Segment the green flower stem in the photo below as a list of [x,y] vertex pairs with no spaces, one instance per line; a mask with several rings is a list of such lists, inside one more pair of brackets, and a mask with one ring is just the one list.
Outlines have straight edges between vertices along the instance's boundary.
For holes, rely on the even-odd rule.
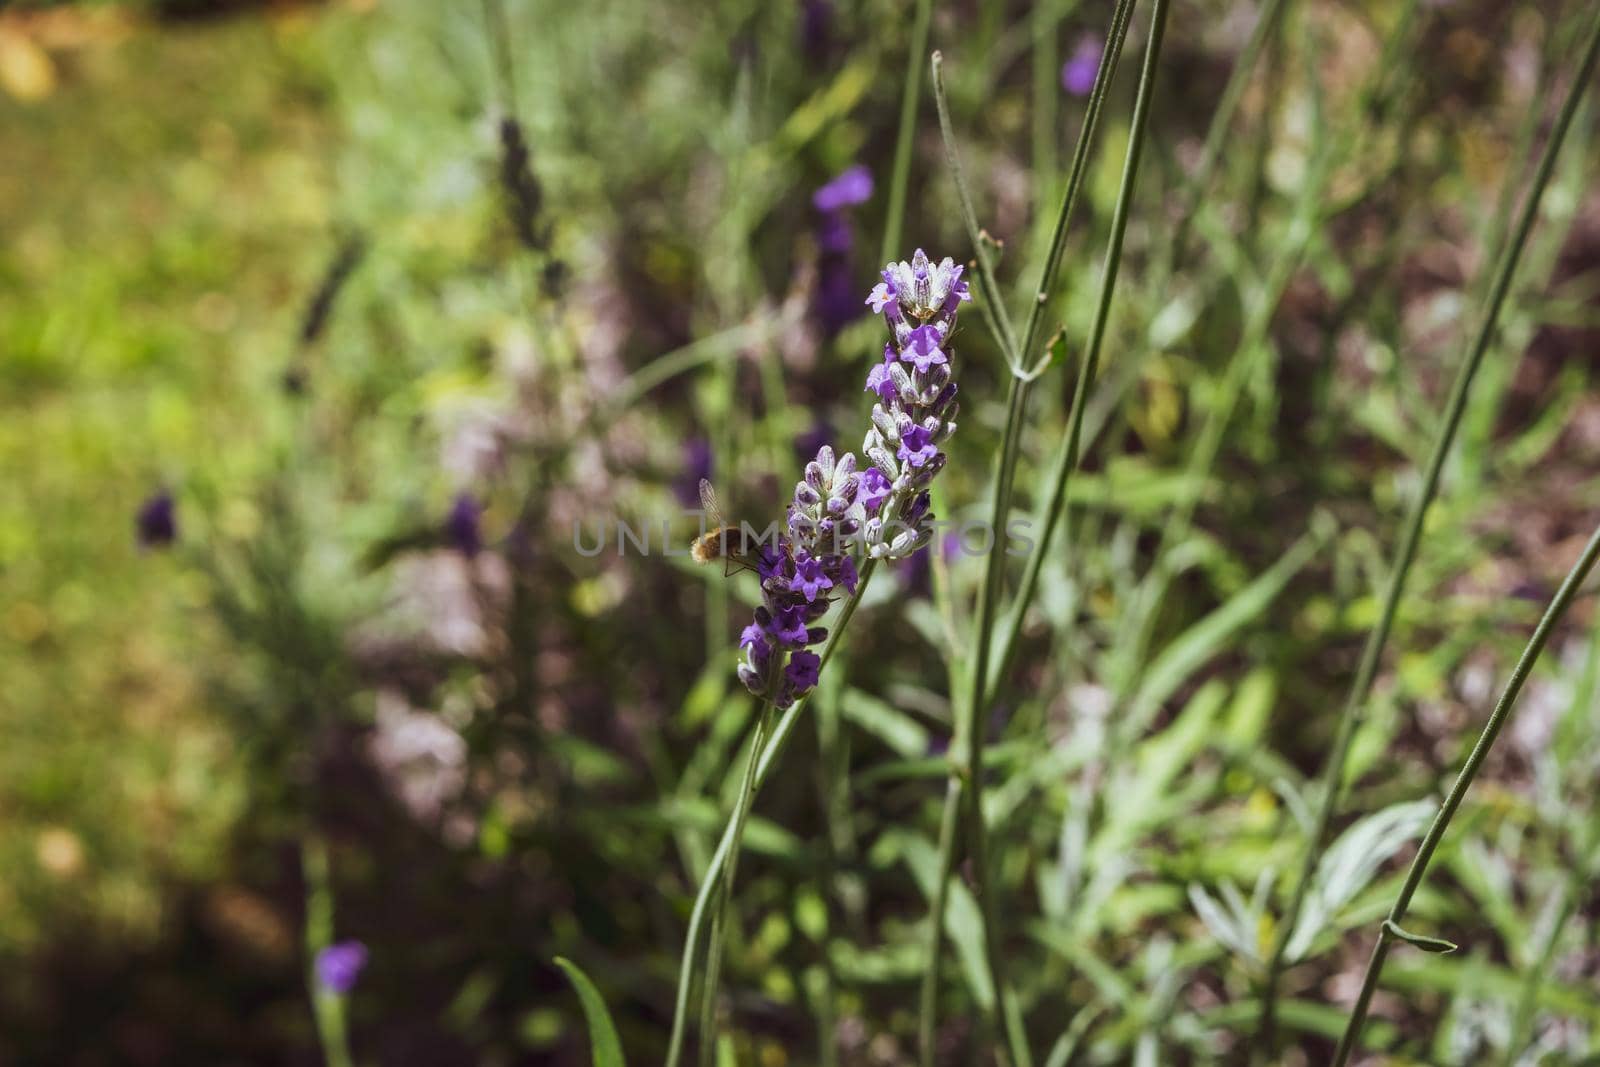
[[[1293,887],[1289,907],[1280,918],[1263,985],[1262,1024],[1258,1034],[1258,1048],[1271,1048],[1277,989],[1289,935],[1295,925],[1337,806],[1350,747],[1395,617],[1407,575],[1415,557],[1428,508],[1436,494],[1444,466],[1459,427],[1474,377],[1495,333],[1500,314],[1557,157],[1579,103],[1590,82],[1600,44],[1600,11],[1597,7],[1580,64],[1540,160],[1511,241],[1498,266],[1485,315],[1454,383],[1441,433],[1433,448],[1422,488],[1412,504],[1382,604],[1379,621],[1369,635],[1341,716],[1330,757],[1322,772],[1315,819]],[[1387,953],[1387,943],[1380,939],[1380,951]]]
[[320,982],[316,968],[316,961],[320,953],[332,944],[334,932],[334,901],[326,842],[314,831],[308,831],[301,843],[302,869],[306,892],[305,944],[307,956],[307,980],[317,1034],[327,1067],[351,1067],[353,1062],[349,1051],[343,996]]
[[[1511,715],[1516,700],[1552,632],[1569,607],[1600,555],[1600,528],[1596,529],[1535,628],[1486,724],[1421,843],[1395,901],[1380,930],[1359,993],[1334,1059],[1334,1067],[1344,1067],[1354,1050],[1388,952],[1397,937],[1393,931],[1399,926],[1438,846],[1500,732]],[[1578,85],[1587,82],[1587,71]]]
[[1500,1062],[1503,1067],[1515,1067],[1526,1044],[1537,1009],[1538,996],[1542,982],[1549,973],[1562,932],[1575,911],[1584,876],[1588,873],[1590,861],[1586,862],[1572,871],[1576,877],[1558,887],[1553,905],[1552,921],[1544,939],[1537,952],[1526,967],[1509,1028],[1509,1036]]
[[[701,1067],[711,1067],[715,1059],[716,1006],[722,960],[725,952],[725,929],[732,902],[740,846],[754,797],[756,769],[775,706],[770,699],[764,699],[758,716],[740,789],[731,818],[732,843],[722,876],[720,893],[713,917],[702,989],[701,1030]],[[772,654],[766,681],[767,693],[775,693],[780,682],[782,657],[775,650]]]
[[880,265],[897,258],[901,242],[920,86],[922,57],[926,53],[931,19],[932,0],[917,0],[908,57],[884,233],[879,258]]
[[1169,278],[1176,263],[1180,262],[1193,218],[1221,159],[1225,139],[1264,46],[1287,5],[1287,0],[1265,0],[1250,36],[1241,50],[1210,122],[1197,165],[1183,185],[1173,231],[1162,252],[1159,266],[1153,273],[1161,282]]
[[[1020,585],[1007,617],[1001,627],[993,679],[980,678],[973,691],[987,697],[1009,664],[1025,613],[1036,590],[1041,569],[1062,514],[1070,480],[1080,461],[1088,392],[1096,379],[1118,277],[1125,234],[1131,211],[1136,176],[1145,138],[1167,8],[1166,3],[1157,3],[1137,93],[1130,136],[1113,217],[1098,300],[1067,421],[1067,427],[1045,480],[1049,488],[1044,504],[1034,513],[1035,528],[1041,530],[1037,545],[1028,558]],[[980,631],[986,644],[990,640],[987,626]]]
[[[692,909],[679,969],[679,979],[674,1008],[674,1017],[665,1064],[669,1067],[678,1067],[682,1057],[697,948],[706,913],[732,857],[738,850],[734,822],[730,819],[706,868]],[[753,749],[758,753],[750,793],[751,805],[798,723],[806,702],[803,697],[782,712],[763,746]],[[823,647],[819,671],[825,668],[866,591],[878,561],[870,558],[862,564],[856,590],[846,602]],[[710,1041],[710,1035],[703,1035],[703,1040]]]
[[973,249],[979,282],[985,291],[996,296],[993,302],[994,318],[999,330],[997,339],[1013,372],[1020,370],[1022,358],[1013,326],[1004,302],[997,298],[1000,290],[995,280],[985,237],[977,222],[969,187],[957,150],[943,78],[943,57],[938,50],[931,55],[932,84],[948,168],[956,188],[962,217]]
[[1067,187],[1062,198],[1052,233],[1045,263],[1030,306],[1018,359],[1024,362],[1030,358],[1039,335],[1049,298],[1054,290],[1064,251],[1071,218],[1086,172],[1091,148],[1111,82],[1114,78],[1134,6],[1134,0],[1118,0],[1112,16],[1101,63],[1087,101],[1084,118],[1069,171]]
[[938,979],[938,965],[941,953],[943,919],[948,902],[950,880],[953,874],[957,825],[962,793],[961,778],[953,773],[948,779],[937,844],[939,863],[927,936],[927,959],[922,976],[919,995],[919,1062],[922,1067],[934,1067]]
[[[1034,375],[1027,367],[1059,269],[1073,208],[1082,185],[1090,148],[1131,17],[1133,0],[1120,0],[1114,12],[1105,55],[1093,89],[1040,280],[1030,307],[1021,348],[1013,348],[1005,425],[991,505],[991,529],[996,530],[996,547],[990,554],[977,600],[968,699],[958,706],[963,715],[959,731],[962,751],[946,793],[946,812],[941,821],[939,871],[928,935],[929,954],[920,1004],[924,1059],[930,1055],[937,987],[937,965],[948,882],[954,871],[955,836],[945,830],[952,825],[954,804],[964,805],[968,847],[984,924],[985,956],[1012,1061],[1020,1065],[1032,1062],[1018,1004],[1008,991],[1000,965],[995,893],[989,877],[982,806],[981,761],[986,686],[995,615],[1002,592],[1006,554],[999,533],[1008,518],[1026,400]],[[1165,22],[1166,2],[1158,0],[1134,112],[1134,126],[1113,225],[1114,233],[1103,297],[1106,312],[1131,204],[1132,176],[1136,173],[1148,117],[1155,68]],[[984,273],[984,253],[956,157],[938,56],[934,57],[934,84],[946,145],[977,254],[985,291],[994,292],[993,279]],[[1076,439],[1082,436],[1081,387],[1072,416]],[[1105,315],[1100,315],[1091,345],[1096,351],[1104,338]]]
[[[1553,901],[1549,907],[1552,918],[1542,944],[1526,965],[1502,1060],[1502,1067],[1514,1067],[1527,1043],[1538,1008],[1539,995],[1565,928],[1586,894],[1588,885],[1595,877],[1600,856],[1600,828],[1579,805],[1564,810],[1562,819],[1576,862],[1571,863]],[[1585,710],[1593,707],[1596,694],[1600,689],[1600,616],[1593,623],[1586,662],[1566,714],[1566,720],[1587,734],[1593,727],[1586,719]],[[1553,745],[1559,751],[1569,747],[1559,733]],[[1571,755],[1562,760],[1565,771],[1573,769]]]

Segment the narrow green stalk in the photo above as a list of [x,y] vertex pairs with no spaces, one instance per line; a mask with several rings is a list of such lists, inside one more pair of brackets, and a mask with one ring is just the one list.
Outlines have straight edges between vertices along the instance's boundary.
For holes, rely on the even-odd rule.
[[489,44],[491,64],[495,76],[496,92],[503,113],[509,115],[515,112],[515,87],[514,64],[511,50],[509,24],[504,6],[504,0],[482,0],[487,39]]
[[927,934],[927,959],[921,981],[919,997],[919,1061],[922,1067],[934,1067],[938,979],[938,965],[941,953],[943,919],[948,902],[950,880],[953,875],[957,824],[962,790],[960,777],[953,774],[948,779],[938,839],[939,861]]
[[[1563,810],[1561,821],[1577,861],[1570,864],[1550,909],[1551,921],[1539,951],[1526,963],[1501,1067],[1514,1067],[1530,1037],[1537,1012],[1540,989],[1548,974],[1564,930],[1597,872],[1596,864],[1600,857],[1600,828],[1581,805],[1572,805]],[[1577,683],[1563,725],[1552,742],[1553,750],[1568,753],[1561,761],[1563,776],[1574,768],[1573,755],[1592,745],[1593,724],[1587,714],[1600,687],[1600,615],[1594,619],[1584,669]]]
[[821,853],[816,872],[816,885],[822,904],[823,926],[819,940],[821,951],[820,956],[821,990],[817,998],[816,1019],[820,1067],[837,1067],[837,1013],[838,979],[831,952],[834,930],[832,900],[839,888],[839,848],[835,838],[835,828],[842,819],[837,805],[848,789],[847,755],[840,743],[840,717],[838,695],[823,700],[816,718],[819,754],[816,769],[819,811],[825,830],[819,835]]
[[1034,5],[1030,18],[1032,41],[1031,67],[1032,85],[1032,168],[1036,209],[1042,209],[1048,198],[1056,175],[1060,89],[1058,84],[1059,56],[1057,28],[1063,15],[1057,4],[1042,2]]
[[[1001,291],[995,280],[991,261],[983,234],[977,222],[969,187],[957,150],[943,78],[943,61],[941,52],[935,50],[931,57],[932,84],[948,168],[957,191],[963,221],[973,248],[980,283],[988,293],[997,294]],[[1003,301],[996,298],[993,302],[994,318],[999,328],[998,338],[1008,363],[1014,371],[1020,370],[1022,358],[1012,323]]]
[[[732,820],[726,826],[704,874],[692,909],[679,969],[679,979],[674,1008],[674,1016],[665,1067],[679,1067],[686,1032],[696,953],[707,909],[721,884],[723,874],[737,848]],[[803,697],[785,710],[771,730],[766,744],[760,748],[751,789],[752,804],[797,725],[807,702]],[[823,647],[819,669],[825,668],[866,591],[878,561],[870,558],[861,565],[856,592],[848,598]]]
[[932,0],[917,0],[908,56],[885,227],[879,258],[880,265],[897,257],[900,249],[920,86],[922,56],[926,53],[931,19]]
[[[1090,148],[1131,16],[1133,0],[1119,0],[1113,19],[1040,280],[1030,306],[1021,348],[1012,343],[1008,358],[1013,374],[1008,388],[1007,411],[990,510],[995,542],[977,596],[968,698],[958,706],[963,718],[958,733],[962,751],[947,789],[947,809],[941,821],[941,854],[929,931],[929,957],[921,1000],[923,1033],[930,1043],[937,988],[937,965],[948,882],[954,871],[954,835],[942,832],[955,817],[948,805],[962,804],[968,849],[983,920],[985,957],[995,994],[995,1003],[1013,1063],[1021,1065],[1032,1062],[1019,1007],[1009,993],[1001,965],[995,888],[989,876],[982,806],[981,768],[986,684],[996,609],[1002,595],[1006,555],[1002,532],[1009,516],[1023,417],[1033,375],[1026,369],[1060,265],[1072,211],[1082,184]],[[1158,0],[1135,109],[1134,127],[1114,224],[1114,256],[1119,254],[1131,202],[1133,174],[1137,168],[1165,19],[1166,2]],[[947,149],[978,258],[985,291],[994,292],[993,276],[986,273],[983,249],[956,155],[938,56],[934,60],[934,87]]]
[[1071,218],[1086,172],[1090,151],[1109,89],[1117,68],[1134,6],[1134,0],[1119,0],[1114,9],[1100,64],[1086,104],[1085,115],[1069,171],[1067,186],[1058,210],[1044,266],[1030,306],[1018,359],[1024,362],[1030,358],[1039,333],[1050,296],[1054,290],[1064,251]]
[[320,982],[316,969],[316,961],[320,953],[332,943],[334,932],[334,902],[326,843],[313,831],[308,831],[301,844],[302,868],[306,891],[305,945],[307,956],[307,980],[318,1038],[327,1067],[351,1067],[353,1061],[349,1052],[343,996]]
[[713,361],[730,361],[746,348],[765,344],[793,325],[792,320],[781,315],[742,323],[698,339],[648,362],[619,382],[604,402],[604,417],[609,420],[627,411],[646,394],[674,377]]
[[[1125,160],[1113,216],[1097,304],[1064,433],[1045,483],[1051,486],[1044,504],[1036,511],[1032,528],[1040,530],[1039,538],[1026,563],[1021,583],[1001,633],[994,681],[997,685],[1011,657],[1024,615],[1036,589],[1043,562],[1062,514],[1070,478],[1079,464],[1088,391],[1096,379],[1118,277],[1125,234],[1132,207],[1136,179],[1145,139],[1167,9],[1166,2],[1157,2],[1140,77]],[[988,643],[988,628],[983,629],[984,641]],[[981,695],[987,688],[973,690]]]
[[[965,787],[953,797],[962,802],[968,851],[982,921],[986,964],[994,988],[995,1008],[1005,1033],[1013,1067],[1029,1067],[1031,1060],[1025,1032],[1009,1005],[1010,997],[1001,966],[995,885],[990,878],[982,804],[982,753],[985,722],[979,707],[995,602],[999,598],[1005,551],[1002,535],[1005,516],[1009,513],[1009,485],[1012,473],[1006,457],[1014,464],[1016,455],[1015,440],[1020,435],[1025,383],[1013,374],[1008,386],[1008,407],[1001,456],[1002,467],[996,475],[991,514],[998,517],[991,529],[993,537],[984,584],[979,589],[973,640],[974,658],[969,675],[974,682],[972,695],[957,708],[962,720],[957,731],[961,754],[951,773],[965,779]],[[942,899],[946,888],[942,885],[935,890],[935,912],[931,920],[937,925],[943,921]],[[948,855],[942,857],[940,879],[946,882],[953,868],[953,840]]]
[[[1343,709],[1330,756],[1320,778],[1316,816],[1292,890],[1289,907],[1279,921],[1262,989],[1262,1023],[1258,1033],[1257,1050],[1272,1048],[1276,1000],[1287,943],[1297,920],[1338,802],[1351,743],[1392,625],[1409,570],[1415,557],[1428,508],[1434,498],[1477,371],[1491,341],[1515,271],[1537,215],[1538,208],[1577,106],[1591,80],[1600,43],[1600,11],[1597,7],[1580,65],[1540,160],[1511,241],[1498,266],[1484,317],[1454,384],[1441,433],[1435,443],[1420,494],[1412,504],[1376,627],[1371,631]],[[1386,943],[1380,940],[1380,950],[1386,952]]]
[[1561,935],[1577,904],[1577,894],[1582,888],[1582,878],[1587,873],[1585,865],[1574,870],[1575,879],[1559,886],[1551,906],[1550,925],[1537,952],[1524,969],[1522,983],[1509,1027],[1509,1033],[1501,1061],[1502,1067],[1516,1067],[1520,1053],[1527,1042],[1537,1008],[1538,995],[1544,978],[1549,972]]
[[[774,707],[770,700],[764,700],[752,737],[743,778],[731,818],[732,843],[722,876],[719,900],[713,918],[702,990],[701,1031],[701,1067],[710,1067],[714,1061],[716,1026],[716,1007],[721,965],[725,949],[725,927],[732,903],[740,845],[754,797],[756,771]],[[767,678],[767,692],[776,692],[782,657],[773,652]]]
[[1286,6],[1286,0],[1265,0],[1251,33],[1240,53],[1210,121],[1197,165],[1183,185],[1173,233],[1164,246],[1159,265],[1154,272],[1155,277],[1163,281],[1169,277],[1175,264],[1182,260],[1182,252],[1193,217],[1221,159],[1224,141],[1263,48]]
[[[1398,931],[1411,901],[1444,834],[1513,709],[1516,700],[1555,626],[1561,620],[1600,555],[1600,528],[1597,528],[1546,610],[1512,672],[1505,689],[1421,843],[1395,901],[1380,930],[1358,997],[1334,1058],[1334,1067],[1345,1067],[1356,1044],[1390,947],[1401,938]],[[1587,71],[1578,85],[1587,81]]]

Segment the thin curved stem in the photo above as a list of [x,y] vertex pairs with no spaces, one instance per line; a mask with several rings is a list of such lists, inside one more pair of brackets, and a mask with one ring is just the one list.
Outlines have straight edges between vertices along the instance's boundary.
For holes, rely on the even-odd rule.
[[307,978],[317,1035],[327,1067],[351,1067],[353,1061],[349,1049],[343,995],[323,985],[317,974],[316,959],[334,940],[334,901],[326,842],[314,830],[307,832],[301,844],[302,870],[306,892],[305,942],[307,953]]
[[906,202],[922,67],[922,57],[926,52],[931,20],[932,0],[917,0],[906,70],[884,234],[879,257],[879,264],[888,262],[896,256],[900,246]]
[[[996,537],[978,594],[966,701],[957,707],[963,712],[960,729],[961,755],[946,794],[947,809],[941,825],[941,854],[929,934],[929,958],[922,999],[923,1010],[930,1013],[936,997],[937,961],[948,881],[954,870],[954,836],[942,833],[952,816],[948,805],[962,804],[968,849],[983,920],[985,956],[998,1012],[1014,1064],[1032,1062],[1019,1008],[1009,995],[1001,966],[995,888],[989,876],[982,805],[982,748],[986,686],[995,614],[1002,592],[1006,554],[1001,534],[1010,512],[1011,495],[1029,384],[1020,363],[1028,357],[1059,267],[1071,214],[1085,173],[1090,144],[1131,17],[1133,0],[1119,0],[1057,221],[1026,326],[1025,341],[1013,366],[1008,391],[1006,420],[991,506],[991,527]],[[1166,0],[1157,0],[1134,109],[1133,127],[1113,222],[1113,233],[1091,349],[1097,354],[1103,340],[1106,321],[1148,118],[1167,11]],[[937,57],[934,84],[952,166],[956,166]],[[1080,380],[1079,396],[1074,403],[1074,439],[1081,437],[1085,381]],[[923,1018],[923,1035],[931,1035],[932,1018]],[[964,181],[957,172],[957,183],[965,200]],[[984,269],[974,221],[971,227]],[[985,288],[992,290],[992,279],[984,276]]]
[[[1079,463],[1088,392],[1097,375],[1119,272],[1123,245],[1145,138],[1167,6],[1158,2],[1142,69],[1129,141],[1107,247],[1106,262],[1090,332],[1068,416],[1068,424],[1047,477],[1050,490],[1046,501],[1035,514],[1034,528],[1042,528],[1039,539],[1028,558],[1022,580],[1002,629],[995,681],[1008,665],[1025,613],[1034,595],[1043,564],[1061,517],[1070,480]],[[975,688],[976,694],[985,695],[987,688]]]
[[[1000,290],[994,278],[992,265],[982,232],[977,222],[969,187],[957,150],[943,78],[943,59],[940,51],[933,51],[931,58],[932,84],[947,164],[957,191],[962,216],[973,250],[980,281],[988,292],[998,294]],[[994,317],[999,329],[998,338],[1009,366],[1015,371],[1020,370],[1022,361],[1015,332],[1004,302],[995,299]]]
[[[736,849],[734,824],[730,821],[723,833],[705,871],[692,909],[679,969],[679,979],[674,1008],[674,1016],[665,1065],[675,1067],[680,1063],[687,1026],[696,952],[707,909],[720,884],[722,874]],[[783,711],[756,759],[751,798],[752,804],[796,727],[807,700],[802,698]],[[819,671],[825,667],[837,648],[840,638],[865,593],[878,561],[870,558],[862,564],[856,591],[847,600],[823,647]]]
[[1284,954],[1337,807],[1350,747],[1394,620],[1407,575],[1415,557],[1429,506],[1437,493],[1443,467],[1451,451],[1476,373],[1494,336],[1500,314],[1561,147],[1579,103],[1591,80],[1600,43],[1600,12],[1597,8],[1578,73],[1574,77],[1540,161],[1511,240],[1498,266],[1485,314],[1454,384],[1441,433],[1433,447],[1421,491],[1412,504],[1375,628],[1371,631],[1343,709],[1330,756],[1321,776],[1317,811],[1286,911],[1280,918],[1263,985],[1262,1024],[1257,1046],[1270,1048],[1278,983],[1284,964]]
[[919,1054],[921,1067],[934,1067],[935,1043],[937,1015],[938,967],[941,951],[943,918],[948,902],[950,880],[953,874],[956,832],[961,801],[961,779],[953,774],[948,780],[938,839],[939,862],[933,894],[926,948],[927,959],[919,989]]
[[1221,159],[1224,140],[1253,73],[1257,59],[1286,6],[1286,0],[1265,0],[1250,36],[1241,50],[1210,122],[1196,167],[1184,185],[1174,223],[1174,230],[1166,243],[1160,267],[1155,271],[1157,278],[1166,279],[1174,264],[1182,259],[1183,248],[1197,208]]
[[[732,842],[723,874],[718,905],[714,913],[702,989],[701,1032],[701,1067],[710,1067],[714,1060],[716,1025],[716,1003],[720,980],[721,965],[725,949],[725,928],[731,907],[740,845],[754,797],[755,774],[774,706],[770,699],[764,699],[752,737],[749,756],[731,820]],[[782,657],[774,650],[767,674],[767,693],[777,692]]]
[[1345,1067],[1356,1044],[1390,947],[1397,940],[1403,939],[1397,930],[1434,854],[1483,763],[1512,712],[1516,700],[1552,632],[1566,612],[1600,555],[1600,528],[1597,528],[1536,626],[1486,724],[1423,839],[1388,916],[1382,924],[1357,999],[1334,1058],[1334,1067]]
[[1114,78],[1136,0],[1119,0],[1113,13],[1099,67],[1087,101],[1083,123],[1070,167],[1067,186],[1058,210],[1045,262],[1031,302],[1018,357],[1024,364],[1031,355],[1042,325],[1045,311],[1058,276],[1073,213],[1086,172],[1091,147],[1111,82]]

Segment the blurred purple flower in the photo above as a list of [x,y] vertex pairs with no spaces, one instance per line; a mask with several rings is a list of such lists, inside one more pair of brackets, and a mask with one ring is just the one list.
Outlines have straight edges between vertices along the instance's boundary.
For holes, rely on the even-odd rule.
[[826,253],[821,257],[817,287],[814,297],[814,311],[824,331],[831,337],[860,315],[862,310],[856,300],[856,291],[848,256]]
[[854,238],[853,229],[848,219],[842,211],[831,211],[822,215],[816,227],[818,246],[823,252],[842,256],[851,250]]
[[824,62],[832,51],[834,12],[831,0],[803,0],[801,13],[800,32],[802,49],[808,60],[815,64]]
[[355,985],[368,960],[368,950],[360,941],[346,940],[326,947],[319,951],[315,961],[315,969],[318,980],[322,987],[336,994],[343,995],[348,993]]
[[175,510],[175,499],[170,490],[163,488],[156,491],[143,502],[137,511],[135,519],[137,544],[144,549],[154,549],[170,545],[177,537],[177,528]]
[[813,206],[820,214],[816,224],[816,234],[819,250],[818,279],[814,302],[814,310],[828,335],[835,334],[861,313],[854,294],[855,282],[850,254],[854,241],[853,229],[845,209],[865,202],[872,197],[874,185],[870,170],[864,165],[857,164],[847,169],[815,191],[812,198]]
[[813,193],[813,205],[818,211],[826,213],[836,212],[846,207],[861,204],[870,199],[874,190],[874,182],[869,168],[861,163],[847,169]]
[[1085,96],[1090,92],[1094,84],[1103,51],[1103,42],[1097,34],[1087,33],[1080,38],[1071,56],[1063,66],[1061,72],[1061,84],[1065,91],[1076,96]]
[[900,568],[900,574],[903,587],[908,595],[920,597],[930,597],[932,592],[930,546],[924,546],[905,559]]
[[482,508],[478,501],[469,493],[463,492],[458,494],[446,519],[445,530],[448,541],[456,550],[469,557],[475,556],[482,548],[480,523]]
[[816,418],[810,428],[797,436],[794,441],[795,451],[802,463],[808,461],[824,446],[832,440],[833,432],[830,425],[824,419]]
[[674,493],[679,502],[686,507],[693,508],[699,506],[699,482],[703,479],[710,479],[712,472],[712,451],[710,442],[704,438],[696,437],[688,440],[684,446],[684,470],[674,483]]

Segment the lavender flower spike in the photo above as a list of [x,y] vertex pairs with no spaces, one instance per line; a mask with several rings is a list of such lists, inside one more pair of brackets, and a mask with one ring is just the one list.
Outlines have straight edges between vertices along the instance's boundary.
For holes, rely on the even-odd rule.
[[795,488],[783,533],[775,544],[763,546],[757,566],[764,601],[741,636],[738,676],[750,691],[786,708],[817,684],[821,658],[808,649],[826,639],[827,631],[817,625],[836,598],[856,592],[858,573],[853,553],[862,552],[875,559],[904,559],[928,544],[934,529],[928,487],[947,462],[939,447],[954,432],[957,409],[951,345],[959,305],[972,299],[959,266],[947,257],[935,265],[920,248],[909,262],[888,263],[867,302],[883,316],[890,335],[882,361],[871,369],[865,389],[876,397],[862,450],[864,470],[853,453],[836,454],[828,444],[821,445]]

